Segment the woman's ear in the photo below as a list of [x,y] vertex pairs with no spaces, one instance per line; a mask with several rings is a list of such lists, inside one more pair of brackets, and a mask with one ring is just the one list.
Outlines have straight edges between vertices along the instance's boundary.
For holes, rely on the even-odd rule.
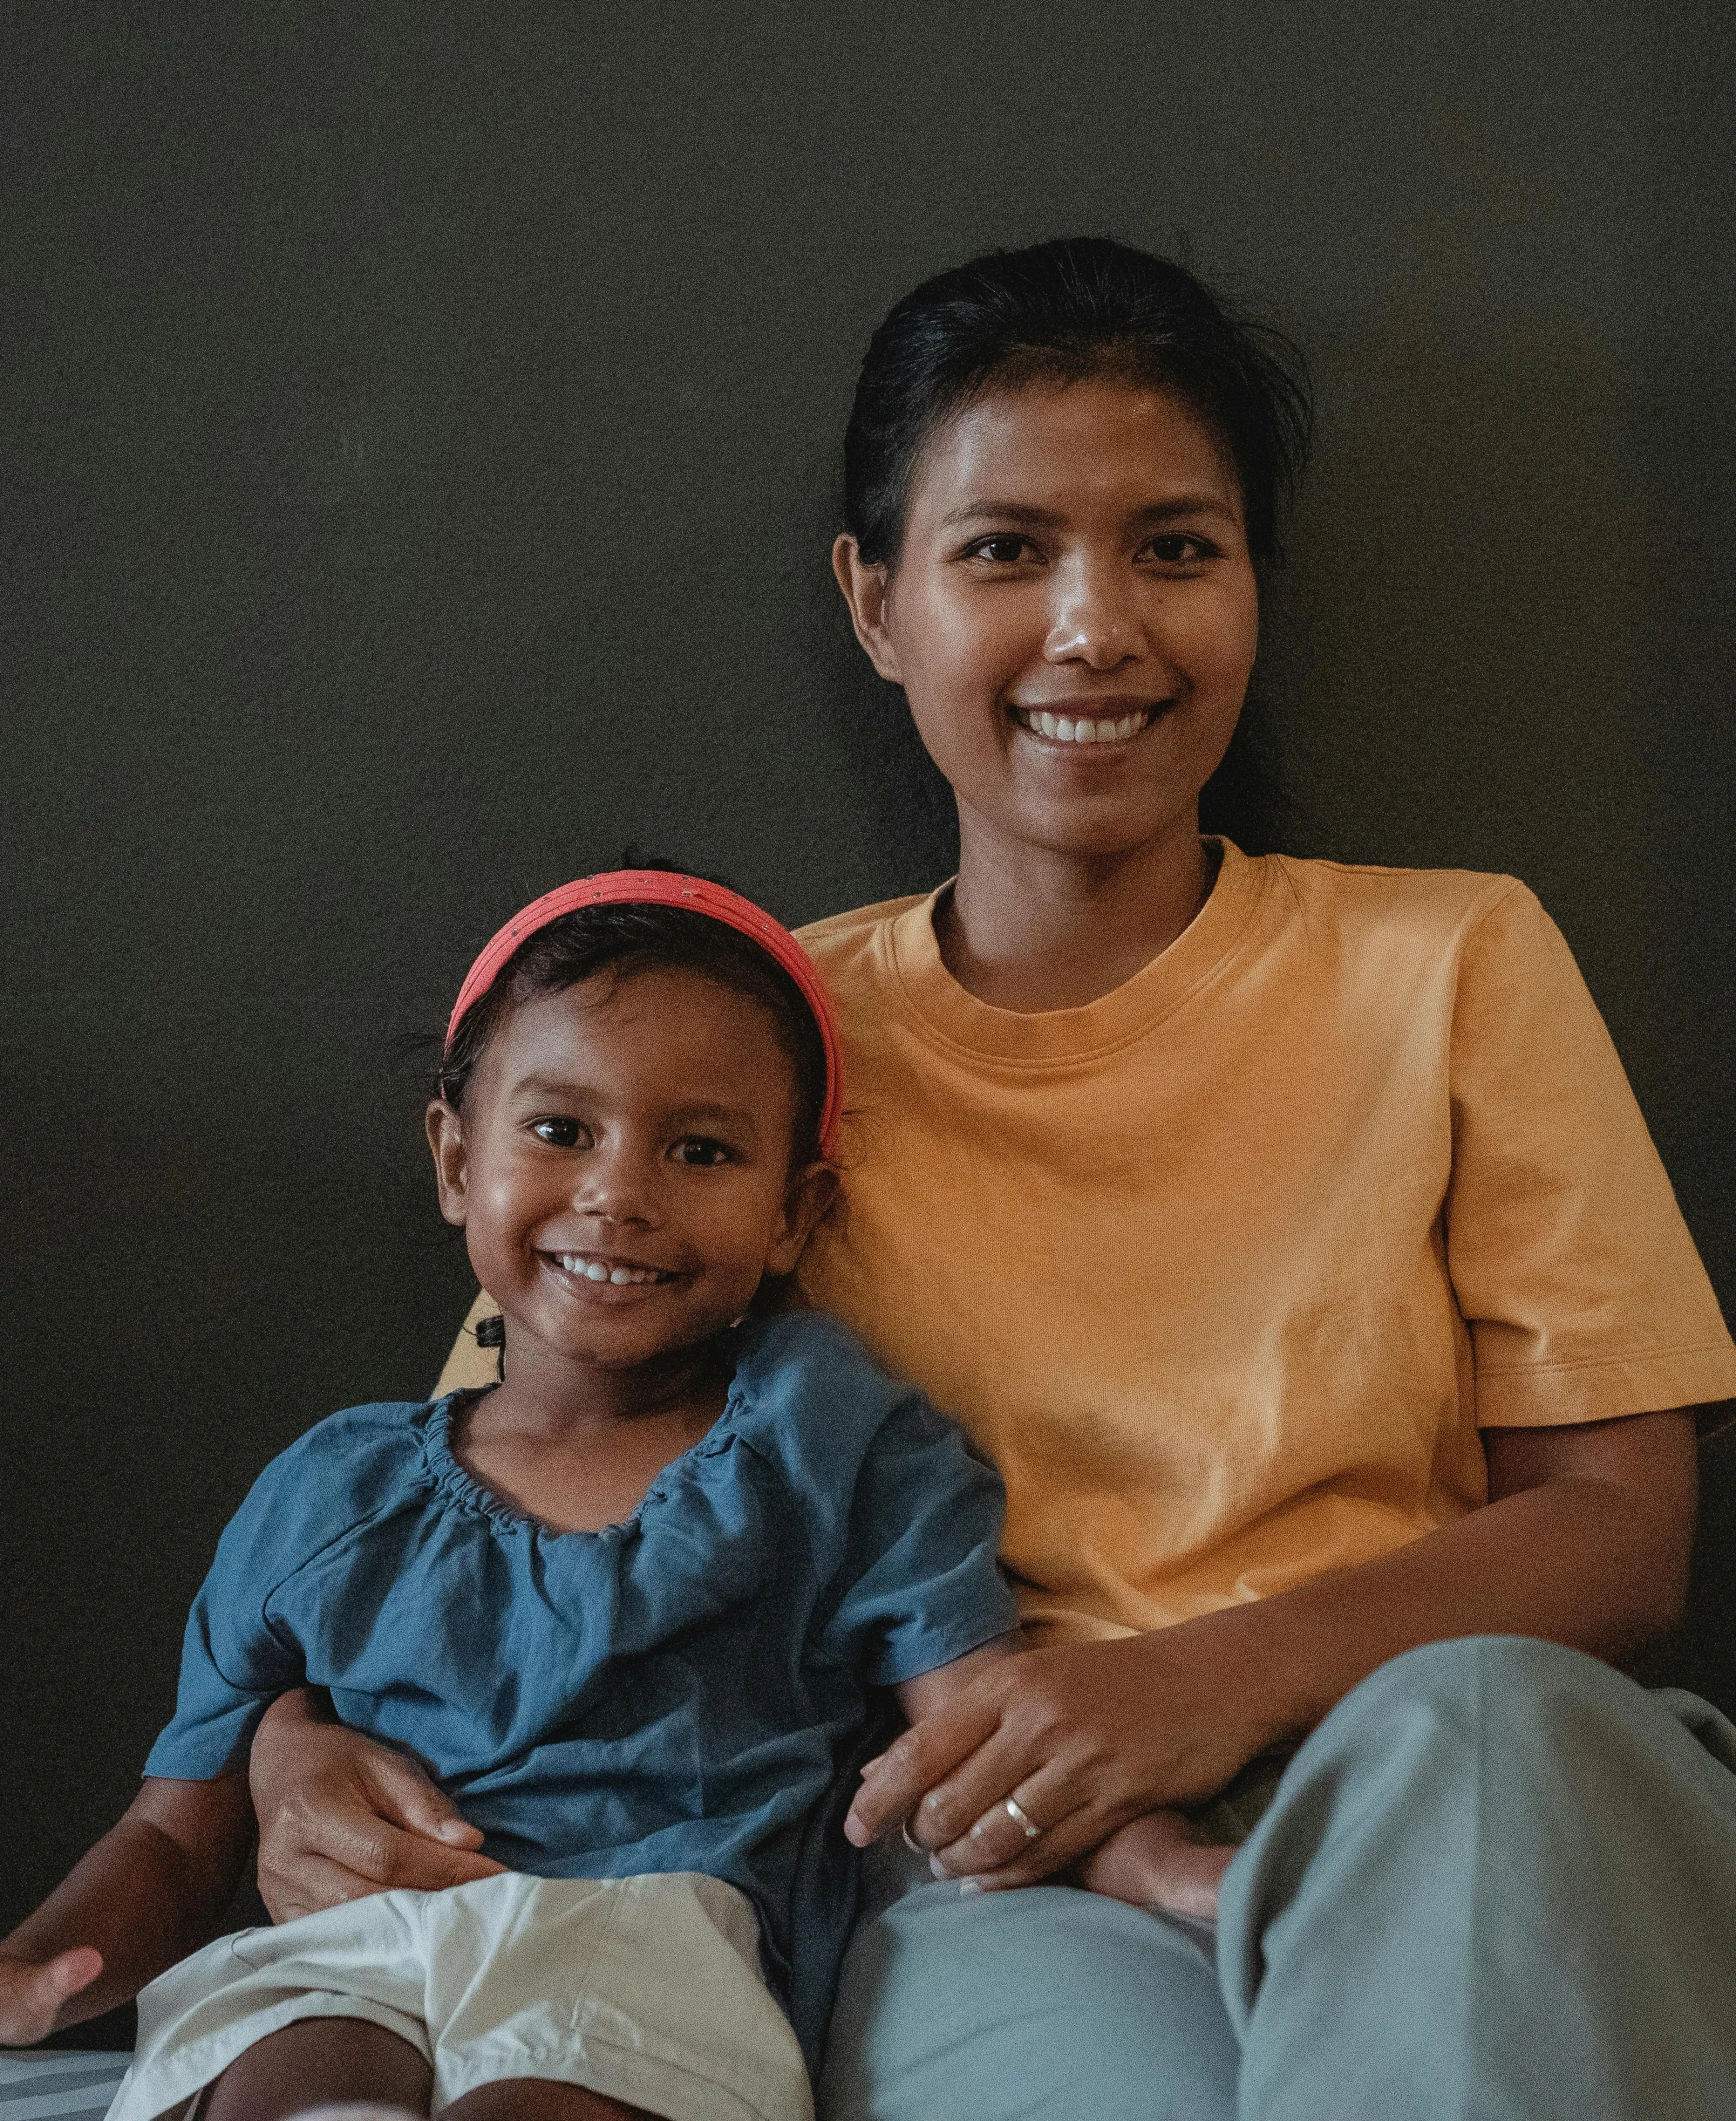
[[886,564],[863,561],[855,537],[840,533],[832,549],[833,570],[851,614],[855,636],[881,677],[893,683],[903,683],[898,659],[886,629],[885,611],[889,574]]
[[769,1276],[780,1277],[792,1273],[810,1234],[836,1195],[839,1175],[830,1164],[818,1160],[793,1173],[784,1204],[782,1223],[769,1249],[765,1271]]
[[443,1098],[436,1098],[428,1105],[425,1117],[426,1134],[435,1164],[439,1203],[442,1216],[451,1225],[464,1226],[467,1213],[467,1155],[460,1112]]

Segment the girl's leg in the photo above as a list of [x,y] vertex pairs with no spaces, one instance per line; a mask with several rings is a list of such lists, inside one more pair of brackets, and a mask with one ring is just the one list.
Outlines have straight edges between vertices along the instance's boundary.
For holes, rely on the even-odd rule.
[[200,2106],[200,2121],[274,2121],[332,2103],[381,2105],[427,2116],[433,2081],[431,2067],[411,2043],[376,2023],[356,2018],[320,2016],[297,2021],[257,2042],[221,2074]]
[[1229,1869],[1220,1901],[1219,1954],[1225,2001],[1244,2046],[1240,2121],[1634,2121],[1736,2113],[1736,1731],[1693,1696],[1650,1693],[1593,1659],[1534,1640],[1482,1638],[1431,1646],[1395,1660],[1348,1696],[1295,1756],[1272,1805]]
[[1209,1927],[1163,1920],[1109,1899],[1062,1886],[966,1896],[955,1885],[923,1883],[860,1923],[845,1962],[817,2103],[821,2121],[1206,2121],[1230,2121],[1236,2110],[1237,2048],[1215,1979]]
[[473,2090],[442,2109],[442,2121],[532,2121],[654,2121],[645,2111],[563,2081],[522,2078],[501,2080]]

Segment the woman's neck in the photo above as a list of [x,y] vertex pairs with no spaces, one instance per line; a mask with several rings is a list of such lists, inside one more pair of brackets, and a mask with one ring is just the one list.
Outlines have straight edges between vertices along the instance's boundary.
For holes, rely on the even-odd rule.
[[1084,858],[1009,843],[962,813],[960,867],[956,884],[935,915],[941,958],[952,976],[980,1001],[1018,1013],[1036,1013],[1088,1005],[1125,983],[1170,945],[1195,918],[1211,889],[1217,866],[1215,853],[1201,842],[1195,817],[1188,817],[1172,832],[1123,856]]

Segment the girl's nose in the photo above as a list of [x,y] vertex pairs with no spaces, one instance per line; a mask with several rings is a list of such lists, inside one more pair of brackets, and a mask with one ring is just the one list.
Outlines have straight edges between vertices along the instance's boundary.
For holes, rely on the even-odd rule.
[[1111,671],[1140,656],[1144,646],[1143,630],[1132,597],[1133,587],[1122,566],[1085,561],[1059,572],[1053,620],[1044,644],[1044,659],[1053,663],[1079,662],[1094,670]]
[[655,1221],[655,1181],[646,1159],[625,1145],[600,1147],[584,1160],[573,1195],[575,1211],[618,1225],[648,1225]]

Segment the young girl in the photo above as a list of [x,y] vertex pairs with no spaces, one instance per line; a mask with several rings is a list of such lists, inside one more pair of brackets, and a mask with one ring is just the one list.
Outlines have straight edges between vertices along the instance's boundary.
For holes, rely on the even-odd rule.
[[[1007,1479],[1006,1557],[1040,1649],[976,1674],[867,1777],[852,1831],[893,1837],[900,1821],[955,1881],[1015,1883],[1061,1872],[1135,1813],[1228,1790],[1263,1815],[1223,1876],[1215,1936],[1074,1890],[971,1892],[889,1864],[846,1960],[820,2101],[832,2121],[1642,2121],[1736,2111],[1736,1734],[1703,1702],[1648,1692],[1618,1671],[1680,1614],[1694,1511],[1694,1409],[1736,1394],[1736,1354],[1607,1035],[1556,928],[1514,880],[1251,856],[1202,827],[1201,802],[1235,733],[1257,645],[1259,589],[1306,424],[1294,371],[1181,269],[1106,241],[1074,241],[974,261],[906,295],[871,342],[845,447],[845,528],[834,559],[861,643],[907,704],[958,805],[960,868],[939,890],[830,920],[806,935],[836,1001],[853,1090],[840,1197],[801,1257],[800,1286],[964,1422]],[[285,1701],[257,1747],[266,1896],[291,1907],[380,1883],[462,1878],[475,1858],[437,1834],[443,1806],[412,1769]]]
[[481,1876],[449,1893],[388,1895],[210,1945],[154,1982],[140,1999],[141,2045],[113,2121],[149,2121],[209,2086],[206,2121],[261,2121],[329,2097],[387,2099],[418,2113],[799,2117],[852,1903],[850,1854],[824,1798],[867,1723],[870,1688],[893,1688],[909,1712],[1016,1624],[995,1564],[1001,1487],[949,1425],[816,1313],[748,1318],[764,1277],[787,1275],[828,1192],[841,1093],[831,1012],[800,948],[765,914],[718,886],[661,872],[624,872],[565,887],[524,910],[485,950],[461,990],[428,1123],[441,1200],[504,1319],[503,1382],[426,1405],[366,1405],[325,1420],[269,1466],[226,1531],[188,1625],[178,1704],[131,1811],[0,1953],[0,2040],[23,2043],[124,1997],[198,1940],[233,1891],[251,1836],[243,1763],[260,1714],[286,1686],[325,1686],[344,1721],[420,1760],[482,1838]]

